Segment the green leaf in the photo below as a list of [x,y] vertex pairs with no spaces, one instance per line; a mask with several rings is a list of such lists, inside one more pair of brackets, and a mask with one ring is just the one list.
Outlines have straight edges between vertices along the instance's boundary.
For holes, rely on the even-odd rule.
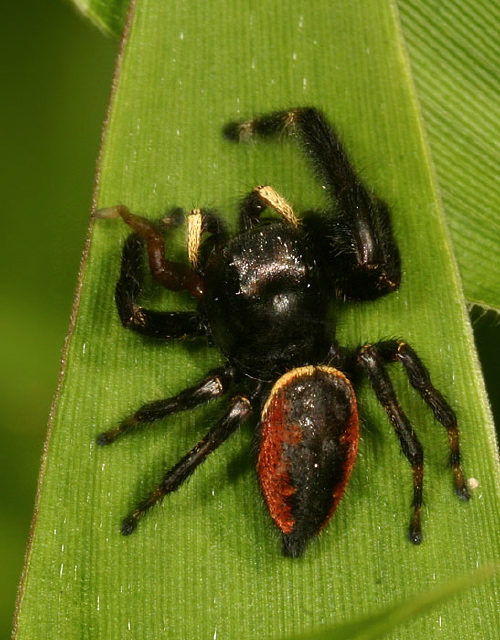
[[499,7],[486,1],[468,2],[461,0],[401,0],[400,5],[402,25],[418,95],[433,157],[441,195],[466,298],[469,303],[500,312],[500,219],[499,214],[500,184],[497,178],[500,117],[498,106],[498,71],[500,60],[497,34],[500,17]]
[[[93,219],[65,356],[65,366],[53,412],[17,617],[17,638],[279,638],[323,625],[354,620],[500,557],[497,530],[500,489],[494,436],[454,258],[449,243],[431,161],[394,5],[378,1],[263,0],[254,8],[245,0],[214,0],[208,5],[147,0],[136,3],[120,60],[100,163],[96,207],[126,204],[134,211],[155,218],[173,206],[215,206],[234,222],[238,199],[256,184],[271,183],[300,211],[322,203],[322,193],[292,144],[231,145],[221,137],[221,128],[229,119],[307,103],[321,107],[340,132],[354,163],[373,190],[391,205],[395,230],[404,260],[404,284],[399,292],[375,303],[346,307],[339,315],[337,336],[348,347],[390,336],[403,336],[417,349],[460,416],[465,469],[477,488],[469,505],[454,498],[447,460],[447,437],[397,369],[393,376],[402,405],[407,409],[427,453],[423,545],[413,548],[405,537],[411,498],[411,473],[384,414],[365,386],[359,391],[364,427],[358,462],[348,489],[334,518],[299,561],[281,557],[277,537],[261,499],[253,469],[252,425],[242,429],[198,470],[190,482],[148,515],[134,535],[124,539],[118,532],[121,519],[175,461],[197,441],[221,412],[220,404],[167,420],[103,449],[94,444],[96,436],[146,401],[173,394],[198,380],[221,356],[203,344],[155,344],[121,328],[112,300],[126,228],[118,221]],[[399,629],[397,638],[492,637],[500,622],[493,580]],[[179,295],[161,293],[153,301],[163,308],[188,308],[193,302]],[[171,249],[176,257],[185,253],[180,235]]]

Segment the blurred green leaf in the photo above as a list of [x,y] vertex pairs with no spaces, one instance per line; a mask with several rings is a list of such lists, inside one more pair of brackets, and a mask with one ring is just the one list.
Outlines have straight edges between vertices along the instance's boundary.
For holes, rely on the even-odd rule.
[[124,28],[126,17],[130,2],[130,0],[72,0],[78,10],[96,25],[100,29],[114,36],[120,36]]
[[374,640],[385,637],[390,632],[400,625],[406,622],[466,590],[475,586],[499,572],[499,565],[486,565],[473,573],[453,579],[437,587],[414,596],[402,602],[355,621],[349,622],[298,636],[294,635],[288,640]]
[[[156,218],[171,207],[216,206],[234,220],[238,198],[256,184],[272,183],[299,211],[322,204],[322,194],[292,144],[233,146],[221,137],[221,126],[230,119],[293,105],[313,104],[322,108],[338,128],[354,162],[373,189],[392,206],[395,230],[404,259],[405,277],[401,291],[375,303],[346,308],[339,317],[338,338],[348,346],[399,334],[422,354],[436,382],[459,412],[467,473],[479,484],[471,504],[463,505],[452,496],[445,431],[436,425],[399,370],[394,371],[395,384],[426,449],[427,475],[424,544],[414,549],[405,538],[411,495],[411,473],[380,407],[365,388],[359,393],[365,427],[357,466],[345,497],[334,519],[298,562],[283,558],[252,473],[252,428],[243,429],[200,468],[190,483],[152,512],[130,539],[119,536],[119,521],[175,461],[199,439],[221,410],[216,406],[178,416],[102,450],[94,445],[95,436],[145,401],[174,394],[201,377],[221,357],[204,345],[152,344],[122,329],[113,306],[113,291],[125,229],[118,221],[94,221],[82,271],[75,312],[65,353],[65,368],[53,414],[17,619],[17,638],[204,638],[278,638],[323,624],[358,618],[500,556],[497,529],[500,490],[494,436],[457,273],[394,6],[377,0],[327,2],[263,0],[255,9],[243,0],[214,0],[208,5],[147,0],[137,4],[120,63],[99,169],[98,207],[126,203],[133,211]],[[413,621],[396,637],[433,637],[438,633],[443,640],[493,633],[500,623],[492,584],[483,585],[443,607],[438,616],[427,615]],[[187,308],[192,302],[167,292],[154,300],[164,308]],[[179,237],[171,252],[183,255],[183,240]]]

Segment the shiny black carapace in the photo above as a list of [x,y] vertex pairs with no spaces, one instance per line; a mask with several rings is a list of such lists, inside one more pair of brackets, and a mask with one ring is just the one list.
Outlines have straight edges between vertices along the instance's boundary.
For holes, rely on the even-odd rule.
[[[164,235],[184,218],[179,209],[156,224],[132,213],[123,205],[99,211],[98,218],[120,217],[135,231],[125,243],[115,298],[122,325],[142,335],[163,339],[204,336],[223,353],[226,362],[199,383],[173,397],[146,404],[114,428],[100,435],[97,441],[101,446],[140,426],[218,398],[237,386],[224,415],[202,440],[166,473],[158,486],[122,523],[122,534],[131,534],[144,512],[174,490],[253,413],[257,412],[260,443],[257,467],[261,487],[272,518],[281,531],[285,556],[300,557],[310,539],[327,523],[344,492],[356,458],[359,436],[359,422],[353,381],[365,374],[394,428],[413,472],[413,494],[409,538],[415,544],[421,543],[421,516],[423,481],[423,451],[415,433],[394,392],[386,367],[391,361],[403,364],[410,382],[448,432],[455,491],[462,500],[469,497],[460,463],[459,438],[455,413],[430,381],[428,372],[413,349],[401,339],[365,344],[351,353],[339,346],[332,335],[332,308],[346,300],[364,301],[375,299],[398,289],[401,277],[400,260],[386,204],[370,193],[356,174],[336,133],[316,108],[297,108],[225,126],[224,135],[233,142],[242,142],[255,138],[282,138],[286,133],[298,141],[332,203],[327,211],[306,212],[298,219],[289,203],[269,185],[256,187],[241,201],[239,231],[232,238],[220,217],[213,210],[193,209],[187,217],[187,249],[189,265],[170,261],[165,256]],[[195,311],[169,312],[148,310],[138,304],[143,284],[143,254],[147,253],[151,275],[169,290],[186,291],[198,301]],[[267,209],[274,215],[262,217]]]

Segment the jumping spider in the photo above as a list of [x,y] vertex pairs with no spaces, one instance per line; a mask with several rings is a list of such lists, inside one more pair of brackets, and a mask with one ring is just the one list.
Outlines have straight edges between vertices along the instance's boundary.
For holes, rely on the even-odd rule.
[[[134,231],[124,245],[115,298],[122,325],[140,334],[162,339],[203,336],[220,349],[227,362],[197,384],[175,396],[146,404],[116,427],[100,435],[97,442],[104,446],[137,427],[221,397],[238,383],[240,391],[231,398],[224,416],[190,452],[165,474],[158,487],[122,522],[122,534],[131,534],[142,515],[166,495],[178,489],[194,470],[254,412],[259,414],[260,445],[257,468],[260,484],[271,516],[281,531],[284,556],[300,557],[310,539],[325,526],[343,494],[355,462],[360,434],[356,397],[351,381],[365,374],[395,430],[403,452],[413,468],[413,499],[408,538],[415,544],[421,543],[421,515],[423,480],[423,450],[408,419],[399,404],[385,366],[392,362],[402,363],[410,382],[448,432],[455,492],[463,500],[470,498],[462,473],[457,422],[452,409],[431,382],[429,374],[414,350],[403,340],[390,340],[364,345],[349,353],[332,339],[327,314],[332,302],[373,300],[398,289],[401,277],[399,251],[394,240],[387,205],[369,192],[355,172],[336,133],[317,108],[297,108],[225,126],[225,136],[236,143],[253,137],[272,138],[288,133],[298,140],[332,202],[329,211],[305,213],[299,220],[286,200],[270,186],[255,187],[240,203],[239,233],[231,237],[217,213],[195,208],[187,217],[187,249],[190,266],[166,259],[164,249],[164,233],[175,224],[175,215],[155,224],[121,206],[99,211],[99,217],[121,217]],[[170,312],[148,310],[138,304],[143,282],[142,265],[145,247],[152,276],[169,290],[189,292],[197,301],[196,311]],[[272,209],[279,217],[261,218],[266,209]]]

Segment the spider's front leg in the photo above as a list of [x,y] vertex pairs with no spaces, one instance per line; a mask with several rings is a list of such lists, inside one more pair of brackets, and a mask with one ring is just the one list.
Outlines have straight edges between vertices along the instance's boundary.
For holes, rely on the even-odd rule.
[[[182,211],[178,210],[160,221],[155,223],[145,218],[131,213],[127,207],[121,205],[113,208],[99,210],[95,216],[101,218],[121,218],[135,231],[125,242],[122,253],[120,275],[115,288],[115,301],[122,324],[133,331],[148,336],[163,339],[177,339],[191,336],[206,335],[206,330],[203,322],[197,312],[167,312],[150,310],[140,306],[138,302],[142,292],[144,278],[143,259],[145,248],[149,261],[149,266],[152,277],[166,288],[173,291],[186,291],[196,298],[203,296],[203,278],[195,263],[200,247],[201,235],[205,230],[213,234],[215,241],[221,241],[225,234],[224,226],[216,216],[195,209],[189,217],[191,231],[188,235],[188,250],[191,260],[191,266],[166,259],[164,233],[178,225],[183,218]],[[198,227],[199,234],[193,242],[193,227]],[[192,224],[195,218],[199,224]]]
[[320,111],[312,106],[271,113],[248,121],[227,124],[224,130],[226,137],[234,141],[246,141],[255,136],[263,138],[277,137],[284,133],[289,132],[296,137],[312,163],[318,177],[331,199],[337,203],[333,210],[322,216],[309,215],[307,222],[321,250],[328,258],[332,275],[340,296],[360,300],[374,299],[391,292],[399,287],[401,276],[399,252],[393,236],[387,205],[368,190],[355,171],[337,134]]
[[[120,205],[107,209],[98,210],[97,216],[101,218],[112,218],[121,217],[126,224],[134,231],[136,236],[146,243],[151,275],[166,288],[173,291],[187,291],[195,297],[200,297],[203,292],[203,282],[201,277],[190,267],[182,263],[174,262],[166,259],[164,234],[165,230],[178,224],[178,216],[173,215],[165,218],[157,224],[146,218],[131,213],[127,206]],[[133,253],[129,254],[133,261]],[[122,258],[122,267],[125,262]],[[131,268],[135,267],[134,263]]]

